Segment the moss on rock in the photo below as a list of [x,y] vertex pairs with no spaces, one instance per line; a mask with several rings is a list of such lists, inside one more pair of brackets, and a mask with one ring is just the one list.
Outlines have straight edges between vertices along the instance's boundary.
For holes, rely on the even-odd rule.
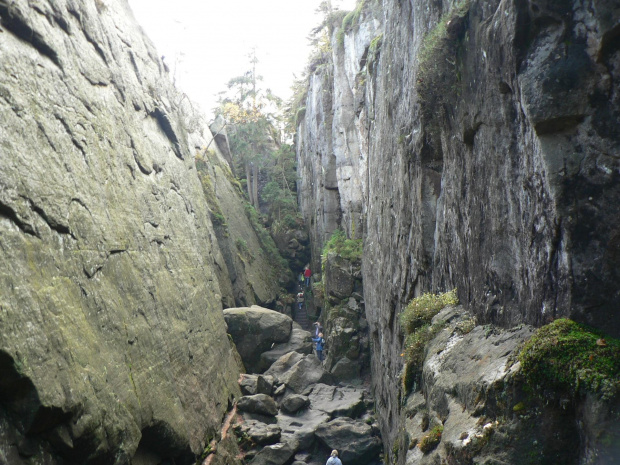
[[539,385],[569,392],[573,395],[579,395],[588,392],[599,394],[605,400],[617,396],[620,386],[620,341],[606,336],[601,332],[568,319],[559,319],[539,329],[525,345],[519,355],[523,373],[529,385],[536,390]]

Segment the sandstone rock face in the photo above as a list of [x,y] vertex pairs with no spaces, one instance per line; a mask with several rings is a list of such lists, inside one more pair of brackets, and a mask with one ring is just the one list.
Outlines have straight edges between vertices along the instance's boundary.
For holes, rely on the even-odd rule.
[[[232,291],[220,286],[217,272],[225,264],[209,217],[210,209],[195,169],[194,154],[206,147],[211,136],[200,116],[188,111],[190,105],[172,86],[156,50],[139,29],[125,0],[68,1],[16,1],[0,4],[0,326],[0,456],[10,463],[159,463],[165,460],[191,464],[216,432],[232,395],[237,395],[238,367],[224,328],[220,302],[230,300]],[[267,301],[271,290],[258,284],[251,287]],[[263,277],[248,278],[271,280],[269,271],[262,270]]]
[[[300,121],[297,152],[302,177],[299,194],[304,215],[315,230],[312,240],[324,240],[335,227],[364,232],[363,280],[365,302],[373,349],[373,379],[384,440],[392,445],[400,423],[399,383],[402,346],[398,315],[407,302],[422,291],[458,288],[459,299],[483,322],[509,327],[524,322],[537,326],[563,315],[619,335],[618,305],[620,164],[616,155],[620,149],[620,48],[617,41],[620,12],[613,1],[538,2],[452,1],[435,2],[386,0],[380,6],[367,1],[357,24],[347,29],[341,42],[335,29],[332,41],[333,69],[322,68],[311,76],[304,118]],[[354,223],[361,198],[360,226]],[[575,454],[588,455],[584,442]],[[315,255],[321,246],[313,245]]]
[[290,317],[275,311],[259,307],[254,307],[231,308],[224,310],[224,317],[228,326],[228,331],[231,335],[241,356],[246,368],[250,373],[258,370],[261,353],[266,351],[275,343],[281,343],[288,342],[292,329],[292,321]]

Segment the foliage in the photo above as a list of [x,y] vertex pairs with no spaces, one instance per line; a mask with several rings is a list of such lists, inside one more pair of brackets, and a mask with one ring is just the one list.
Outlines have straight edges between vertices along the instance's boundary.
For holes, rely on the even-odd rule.
[[246,217],[247,216],[258,238],[262,248],[268,259],[273,265],[279,273],[285,273],[289,270],[287,261],[281,256],[273,239],[265,227],[261,224],[258,213],[254,207],[248,203],[245,206]]
[[411,334],[418,328],[430,323],[433,317],[438,314],[440,310],[449,305],[454,305],[458,304],[458,299],[456,293],[456,288],[448,292],[439,294],[426,293],[411,300],[400,316],[401,325],[406,334]]
[[455,288],[451,291],[439,294],[426,293],[413,299],[400,315],[401,325],[406,335],[403,353],[404,361],[402,376],[403,391],[407,393],[412,389],[416,378],[420,374],[424,358],[424,351],[426,346],[445,326],[444,322],[431,324],[433,317],[439,313],[441,309],[449,305],[456,305],[458,301]]
[[[439,22],[425,37],[418,55],[418,67],[416,79],[417,84],[416,88],[419,96],[422,109],[422,116],[430,130],[431,136],[437,138],[436,130],[439,123],[438,119],[445,111],[444,104],[454,105],[456,86],[459,80],[459,73],[457,67],[459,48],[469,11],[470,0],[462,0],[440,18]],[[430,141],[436,145],[437,141]]]
[[438,425],[433,428],[430,432],[421,439],[417,447],[425,454],[431,451],[437,447],[440,442],[444,427],[442,425]]
[[235,240],[235,244],[242,258],[246,259],[250,264],[254,261],[254,257],[252,253],[251,253],[246,241],[242,238],[238,238]]
[[426,345],[445,327],[445,323],[441,322],[436,324],[426,324],[418,328],[406,337],[404,350],[401,355],[404,357],[404,363],[402,375],[402,384],[403,390],[406,394],[412,389],[417,376],[421,373],[422,366],[424,361],[424,353]]
[[325,245],[321,255],[323,264],[325,263],[328,254],[332,252],[345,259],[352,261],[356,261],[361,260],[363,249],[362,239],[348,239],[345,232],[339,229],[334,231],[330,238]]
[[540,391],[539,387],[548,387],[568,392],[575,396],[590,392],[598,394],[604,399],[610,399],[616,396],[620,389],[620,340],[605,336],[602,332],[567,319],[558,319],[550,324],[538,329],[519,353],[519,360],[527,382],[536,391]]

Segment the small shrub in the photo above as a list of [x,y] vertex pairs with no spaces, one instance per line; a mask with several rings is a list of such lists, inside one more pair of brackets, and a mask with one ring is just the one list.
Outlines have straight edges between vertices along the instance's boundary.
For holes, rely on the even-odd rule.
[[325,245],[321,256],[323,264],[325,263],[328,254],[331,252],[335,253],[345,259],[352,261],[357,261],[361,260],[363,249],[362,239],[348,239],[344,231],[340,230],[336,230],[332,235]]
[[444,429],[442,425],[439,425],[434,427],[431,431],[420,440],[418,444],[418,448],[425,454],[431,451],[437,447],[441,440],[441,437]]
[[403,390],[406,394],[412,389],[417,377],[421,372],[424,356],[425,347],[445,326],[444,322],[431,324],[432,319],[440,310],[449,305],[455,305],[459,302],[456,293],[456,288],[454,290],[441,294],[426,293],[413,299],[407,306],[400,316],[401,324],[406,336],[403,353],[404,363],[402,374],[402,384]]
[[549,387],[567,392],[574,396],[583,394],[587,392],[596,393],[606,400],[616,397],[620,389],[620,340],[605,336],[602,332],[567,319],[559,319],[546,326],[539,328],[522,349],[518,357],[527,383],[536,391],[540,391],[539,387]]
[[429,324],[434,316],[438,314],[440,310],[449,305],[454,305],[458,304],[458,299],[456,295],[456,288],[446,293],[438,294],[426,293],[413,299],[407,306],[400,316],[401,324],[406,334],[411,334],[418,328],[426,324]]

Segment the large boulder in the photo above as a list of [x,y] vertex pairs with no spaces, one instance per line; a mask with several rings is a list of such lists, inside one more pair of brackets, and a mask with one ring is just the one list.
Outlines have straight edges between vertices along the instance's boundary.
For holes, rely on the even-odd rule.
[[364,390],[353,388],[332,386],[318,383],[313,387],[309,397],[312,409],[319,410],[328,414],[332,418],[340,416],[351,417],[355,417],[364,410]]
[[284,398],[280,404],[280,407],[282,411],[288,414],[294,414],[310,405],[310,401],[308,397],[303,395],[295,394],[291,394]]
[[224,310],[224,317],[228,326],[228,331],[234,342],[248,372],[253,373],[258,371],[261,353],[269,350],[274,343],[281,343],[288,342],[292,329],[292,318],[275,311],[256,306],[248,307],[231,308]]
[[351,418],[343,417],[331,421],[318,427],[315,434],[329,449],[338,449],[341,460],[345,463],[354,463],[358,465],[362,465],[370,462],[376,459],[381,452],[382,444],[380,438],[373,435],[373,430],[371,426],[365,423],[353,420]]
[[261,394],[272,395],[274,381],[273,377],[269,376],[247,374],[243,374],[239,384],[243,395],[248,395]]
[[312,336],[310,332],[306,331],[299,327],[293,327],[290,338],[287,342],[275,345],[272,349],[262,353],[260,357],[259,370],[263,371],[267,369],[277,360],[284,355],[290,352],[297,352],[303,354],[311,354],[313,349],[313,344],[311,340]]
[[251,441],[257,445],[269,445],[278,443],[280,441],[281,433],[281,428],[276,424],[266,424],[256,420],[248,419],[238,427],[238,431],[242,436],[244,435],[248,437]]
[[254,395],[241,397],[238,402],[238,408],[242,411],[250,413],[255,413],[268,416],[274,416],[278,413],[278,408],[273,398],[265,394],[256,394]]
[[330,419],[329,415],[324,412],[310,408],[302,411],[294,416],[281,414],[277,415],[277,423],[282,431],[281,441],[294,443],[298,443],[298,450],[310,450],[315,442],[315,433],[319,425],[326,423]]
[[316,356],[312,355],[308,355],[304,356],[295,352],[293,352],[280,358],[265,374],[273,375],[280,383],[285,384],[296,393],[301,394],[310,386],[317,383],[331,384],[335,381],[332,374],[325,371]]
[[289,461],[293,456],[298,444],[286,442],[288,443],[279,443],[265,447],[250,461],[250,465],[283,465]]

